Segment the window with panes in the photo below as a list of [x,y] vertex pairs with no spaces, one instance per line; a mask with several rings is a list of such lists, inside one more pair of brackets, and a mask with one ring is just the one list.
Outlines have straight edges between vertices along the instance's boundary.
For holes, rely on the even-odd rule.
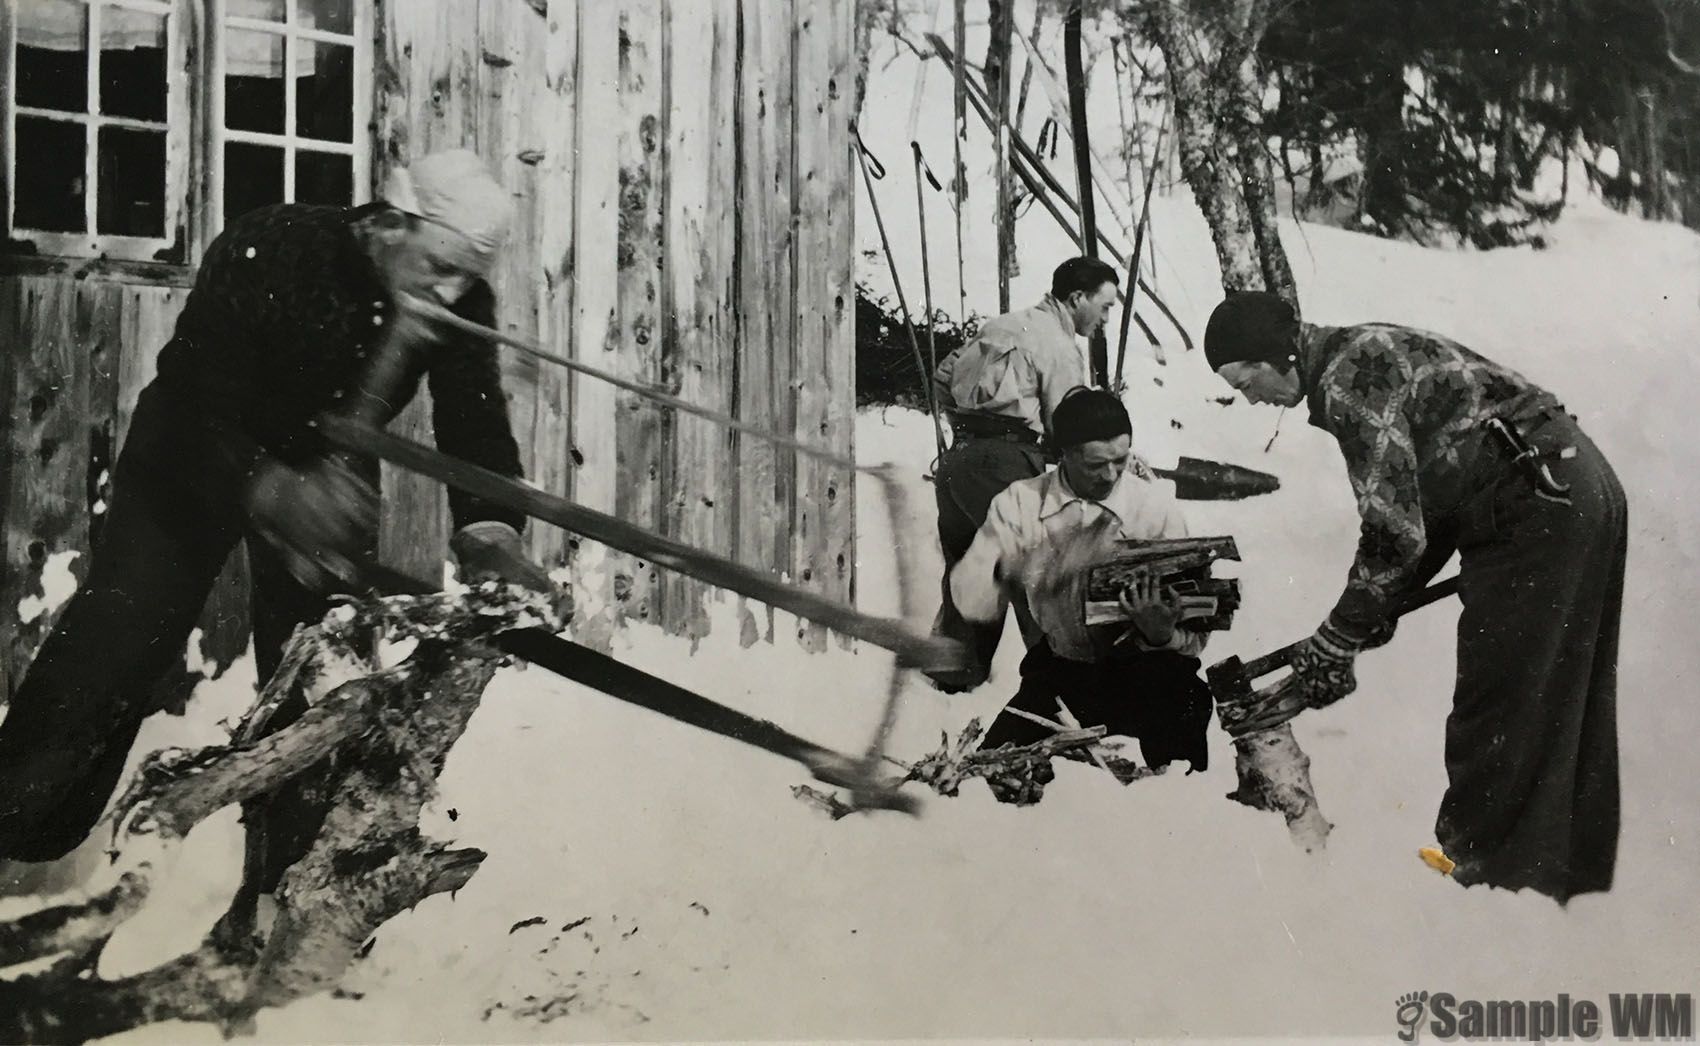
[[259,205],[285,201],[345,204],[364,202],[370,178],[371,0],[6,0],[8,20],[1,24],[8,61],[5,83],[7,236],[15,252],[135,259],[182,258],[183,230],[192,208],[208,238],[230,219]]

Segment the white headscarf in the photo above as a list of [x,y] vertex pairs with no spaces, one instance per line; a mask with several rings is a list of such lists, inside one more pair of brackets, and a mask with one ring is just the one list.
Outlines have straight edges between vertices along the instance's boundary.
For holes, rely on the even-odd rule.
[[476,154],[462,148],[431,153],[409,166],[393,168],[382,195],[386,203],[423,219],[452,229],[464,236],[472,250],[471,267],[481,276],[487,274],[512,222],[513,208],[509,195],[492,177]]

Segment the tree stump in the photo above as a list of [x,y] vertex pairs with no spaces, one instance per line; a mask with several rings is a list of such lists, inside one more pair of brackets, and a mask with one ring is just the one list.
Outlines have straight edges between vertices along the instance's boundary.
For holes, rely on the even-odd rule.
[[[251,1028],[255,1012],[335,987],[378,926],[433,894],[454,891],[471,880],[485,854],[475,849],[450,849],[421,835],[417,822],[449,751],[461,736],[502,656],[485,642],[501,630],[560,625],[544,597],[492,582],[463,594],[389,598],[339,606],[320,624],[296,631],[279,670],[229,744],[194,751],[170,750],[151,757],[115,808],[111,865],[80,897],[0,924],[0,970],[28,962],[46,967],[0,982],[0,1042],[77,1043],[167,1019],[216,1023],[228,1035]],[[221,808],[274,790],[337,752],[345,752],[325,784],[333,805],[310,849],[285,872],[276,893],[276,917],[252,932],[232,913],[191,953],[133,976],[107,981],[94,974],[100,951],[115,930],[141,908],[191,828]],[[257,728],[292,686],[301,686],[310,708],[297,722],[262,739]],[[398,665],[382,667],[370,654],[380,639],[415,645]]]

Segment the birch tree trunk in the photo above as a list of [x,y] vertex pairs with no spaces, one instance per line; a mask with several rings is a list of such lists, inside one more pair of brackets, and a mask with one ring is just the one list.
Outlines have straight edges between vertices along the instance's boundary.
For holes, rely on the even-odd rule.
[[[1148,32],[1163,54],[1168,71],[1182,171],[1210,227],[1225,291],[1269,290],[1300,308],[1293,276],[1279,236],[1272,171],[1261,120],[1263,86],[1256,70],[1256,50],[1268,20],[1267,0],[1152,0],[1139,7]],[[1309,762],[1286,722],[1272,728],[1234,736],[1238,787],[1229,797],[1256,808],[1277,810],[1285,816],[1294,841],[1310,852],[1322,849],[1328,829],[1310,785]]]
[[1143,14],[1147,31],[1162,51],[1168,71],[1182,171],[1209,224],[1225,290],[1272,290],[1298,306],[1292,275],[1277,232],[1273,173],[1261,128],[1261,86],[1255,66],[1256,47],[1268,19],[1266,0],[1232,0],[1226,3],[1203,3],[1198,0],[1153,0],[1135,9]]

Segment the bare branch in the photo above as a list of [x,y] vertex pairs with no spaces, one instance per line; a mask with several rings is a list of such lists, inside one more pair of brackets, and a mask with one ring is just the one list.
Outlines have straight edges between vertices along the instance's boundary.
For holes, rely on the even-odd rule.
[[[287,728],[256,740],[271,694],[262,697],[232,745],[154,757],[120,802],[113,869],[85,899],[0,923],[0,967],[63,954],[48,970],[0,981],[0,1041],[82,1042],[164,1020],[212,1021],[229,1033],[251,1028],[256,1011],[336,986],[377,928],[432,894],[457,891],[476,871],[485,854],[475,849],[448,849],[420,835],[417,817],[435,792],[437,773],[475,710],[500,658],[486,641],[496,632],[553,621],[541,599],[499,586],[484,586],[464,595],[391,598],[341,609],[291,641],[313,648],[305,657],[293,646],[288,656],[309,698],[309,711]],[[93,972],[91,959],[118,926],[140,908],[189,829],[218,809],[273,790],[355,744],[361,756],[333,762],[324,782],[330,801],[323,826],[310,849],[287,870],[276,894],[277,918],[256,940],[228,927],[246,925],[232,910],[195,952],[135,976],[106,982]],[[352,653],[352,640],[376,629],[420,640],[411,658],[384,672]]]

